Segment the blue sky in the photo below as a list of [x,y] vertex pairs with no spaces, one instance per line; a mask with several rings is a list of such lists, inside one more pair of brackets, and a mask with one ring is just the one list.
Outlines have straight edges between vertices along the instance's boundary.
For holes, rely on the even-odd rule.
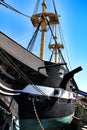
[[[76,74],[75,78],[78,85],[81,90],[87,91],[87,82],[86,84],[87,76],[87,35],[87,0],[55,0],[57,11],[60,16],[61,14],[60,21],[66,45],[68,52],[69,59],[70,61],[71,69],[73,69],[79,66],[82,66],[83,70],[77,74]],[[31,20],[30,19],[20,15],[0,5],[0,31],[4,32],[7,35],[18,42],[23,46],[26,47],[28,43],[33,32],[32,25],[29,20]],[[5,0],[5,2],[9,4],[15,8],[28,15],[31,16],[34,10],[35,4],[37,0],[21,0],[23,1],[17,0]],[[51,4],[52,4],[51,0],[47,0],[47,3],[49,7],[48,9],[51,10]]]

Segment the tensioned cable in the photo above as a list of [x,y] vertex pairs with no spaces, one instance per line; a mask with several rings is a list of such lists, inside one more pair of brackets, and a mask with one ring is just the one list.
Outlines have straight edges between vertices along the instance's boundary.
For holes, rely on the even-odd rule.
[[[62,41],[60,42],[64,42],[65,45],[65,41],[63,35],[61,27],[60,29],[61,26],[59,24],[59,29]],[[53,2],[54,10],[56,15],[58,16],[55,4],[54,0],[52,0]],[[69,58],[67,49],[66,48],[66,52],[69,64],[71,70],[71,68],[70,62]],[[73,77],[72,80],[72,81],[78,91],[78,87]],[[65,63],[65,60],[60,50],[58,49],[59,52],[61,56],[64,63]],[[69,69],[66,63],[66,68],[69,73]],[[56,38],[55,41],[56,43]],[[51,29],[51,28],[50,27],[50,29]],[[52,31],[51,30],[51,32],[52,32]]]
[[[62,31],[61,26],[59,23],[59,27],[58,25],[60,34],[61,42],[65,44],[65,42]],[[55,3],[54,0],[52,0],[54,8],[55,14],[58,16]],[[67,49],[66,47],[66,52],[69,64],[71,70],[71,68],[70,62]],[[68,70],[68,67],[67,68]]]
[[[20,74],[25,80],[28,83],[32,83],[32,81],[31,80],[29,80],[29,78],[15,64],[14,65],[10,58],[9,58],[8,62],[10,60],[10,62],[9,62],[18,73],[20,73]],[[26,16],[26,17],[31,18],[31,17],[15,9],[16,9],[9,5],[6,2],[0,0],[0,4],[2,4],[4,6],[12,10],[12,11],[15,11],[17,13],[21,14],[21,15]],[[32,85],[36,90],[39,91],[41,94],[44,94],[45,96],[48,96],[37,87],[36,86]],[[5,52],[4,53],[5,53]],[[5,55],[6,55],[6,54]],[[6,58],[6,57],[5,58]],[[13,65],[12,64],[13,64]]]
[[[53,56],[54,50],[53,48],[49,61],[51,62]],[[52,33],[51,35],[49,45],[51,44],[52,38]],[[50,26],[52,27],[52,30],[54,30],[54,26]]]
[[[56,39],[51,28],[48,20],[47,19],[48,25],[52,34],[53,38],[55,42],[56,45],[57,43]],[[65,63],[64,57],[63,56],[59,48],[58,50],[63,61]],[[67,65],[66,66],[67,68]]]
[[31,32],[20,36],[14,39],[17,40],[15,41],[21,42],[25,41],[30,37],[28,36],[33,35],[34,31],[35,30],[31,31]]
[[[5,56],[3,57],[6,61],[7,59],[7,61],[16,71],[19,75],[21,75],[24,80],[28,83],[32,83],[32,81],[19,69],[14,63],[10,63],[12,62],[10,58],[8,60],[5,54]],[[43,92],[38,88],[38,87],[33,84],[32,85],[33,89],[34,88],[42,94],[45,94],[43,95],[48,96]]]
[[29,15],[25,14],[14,8],[5,2],[1,0],[0,0],[0,4],[1,4],[7,8],[8,8],[13,11],[15,11],[15,12],[20,14],[26,17],[31,18]]
[[[54,0],[52,0],[54,8],[55,14],[58,16],[55,4]],[[65,63],[64,57],[63,56],[59,48],[58,50],[63,61]],[[54,40],[57,45],[57,42],[51,29],[50,24],[49,26],[54,39]],[[67,64],[66,67],[68,70]],[[49,24],[49,23],[48,22],[48,24]]]
[[[37,90],[38,92],[40,92],[42,95],[48,96],[43,92],[36,85],[33,84],[33,82],[17,67],[16,64],[11,60],[11,58],[9,58],[9,56],[7,56],[7,54],[3,50],[1,50],[3,52],[3,54],[1,54],[2,56],[12,67],[27,83],[31,83],[33,88]],[[3,55],[3,54],[5,54]],[[6,55],[4,56],[4,55]]]
[[[15,12],[20,14],[29,18],[31,18],[31,17],[23,13],[9,5],[5,2],[1,0],[0,0],[0,4],[1,4],[6,7],[12,10],[12,11],[16,11]],[[52,0],[55,12],[56,15],[58,16],[55,4],[54,0]],[[71,69],[70,61],[68,56],[68,52],[67,55],[70,67]],[[36,8],[39,3],[39,0],[38,0],[36,6]],[[35,8],[35,10],[36,10],[36,9]],[[63,39],[64,39],[64,38],[63,37]],[[62,40],[62,39],[61,38],[61,40]]]
[[58,17],[57,12],[54,0],[52,0],[54,8],[55,13]]
[[38,8],[40,1],[41,0],[37,0],[37,2],[34,10],[33,15],[37,13],[38,12]]
[[31,39],[27,47],[27,50],[30,50],[30,52],[33,47],[33,45],[36,39],[36,37],[38,33],[39,27],[40,29],[41,22],[42,21],[40,21],[38,26],[35,32],[34,33],[34,34]]
[[38,88],[38,87],[34,85],[30,79],[15,65],[17,64],[13,64],[15,63],[9,58],[5,52],[4,51],[5,55],[3,58],[6,60],[7,60],[7,61],[16,71],[19,75],[21,75],[24,80],[28,83],[29,83],[33,84],[32,87],[34,88],[42,94],[45,94],[43,95],[48,96],[43,92]]
[[70,68],[71,70],[71,66],[69,58],[67,49],[63,35],[62,28],[61,30],[61,25],[57,26],[59,27],[60,36],[62,44],[63,42],[64,44],[66,49],[66,53],[68,60]]
[[54,50],[54,48],[50,57],[50,60],[48,61],[51,61],[53,56]]
[[[56,45],[57,43],[57,42],[54,35],[49,23],[49,21],[47,19],[48,25],[52,34],[53,38],[55,42]],[[59,48],[58,50],[63,61],[63,63],[66,63],[64,58]],[[78,87],[74,79],[75,78],[72,78],[72,82],[73,82],[77,90],[78,90]],[[69,71],[67,64],[65,64],[67,70]]]

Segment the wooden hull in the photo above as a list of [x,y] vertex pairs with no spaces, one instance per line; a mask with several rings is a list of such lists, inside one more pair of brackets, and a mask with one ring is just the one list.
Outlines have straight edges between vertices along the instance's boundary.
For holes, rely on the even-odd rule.
[[[54,130],[59,129],[57,130],[62,130],[62,128],[71,122],[73,118],[74,110],[74,106],[75,100],[73,99],[69,100],[71,99],[64,99],[60,98],[52,97],[49,99],[46,97],[41,96],[36,98],[37,97],[33,97],[34,99],[34,105],[33,107],[32,99],[30,96],[31,100],[29,99],[29,95],[27,98],[25,95],[21,95],[21,96],[18,101],[19,107],[19,124],[16,124],[19,126],[20,130],[41,130],[40,123],[41,122],[41,124],[44,128],[46,130]],[[39,120],[40,122],[38,122],[37,115],[39,118]],[[36,113],[35,111],[36,109]]]
[[[59,129],[57,130],[62,130],[62,129],[65,125],[70,123],[72,119],[72,115],[64,117],[60,118],[56,118],[46,119],[41,119],[41,122],[45,130],[54,130]],[[28,119],[21,119],[20,121],[19,119],[19,124],[18,125],[20,129],[21,130],[41,130],[41,126],[40,128],[39,124],[36,119],[30,119],[32,120]],[[18,127],[15,128],[18,129]]]
[[[64,99],[56,97],[48,97],[50,98],[43,96],[30,96],[30,97],[25,95],[21,95],[21,97],[20,95],[18,99],[17,97],[17,102],[19,107],[18,109],[19,113],[18,113],[20,118],[23,119],[36,119],[35,108],[37,112],[40,119],[44,119],[59,118],[65,117],[73,114],[74,113],[75,105],[74,107],[75,103],[75,100],[73,99]],[[32,98],[34,99],[34,103],[33,105]]]
[[[74,108],[75,102],[75,98],[76,98],[73,93],[72,87],[77,87],[75,82],[73,79],[73,75],[78,72],[78,69],[74,70],[76,71],[69,72],[65,66],[65,63],[61,64],[56,64],[51,62],[47,62],[40,59],[19,45],[14,41],[2,33],[0,31],[0,63],[1,61],[0,68],[0,75],[1,75],[0,79],[0,83],[6,86],[4,89],[0,85],[2,92],[6,92],[4,95],[5,97],[8,92],[11,94],[15,94],[11,90],[7,90],[7,88],[12,88],[13,90],[18,89],[16,90],[21,90],[21,92],[20,96],[16,96],[12,95],[14,100],[16,100],[18,106],[19,126],[20,130],[40,130],[39,124],[37,121],[37,114],[45,130],[52,130],[57,129],[59,130],[62,126],[71,122],[75,107]],[[28,92],[23,92],[22,90],[26,88],[29,85],[31,85],[36,89],[32,92],[30,91]],[[59,95],[59,91],[54,91],[57,90],[60,89],[64,90],[63,92],[64,94],[66,90],[69,94],[64,97],[58,96]],[[46,92],[46,91],[43,91],[45,88],[50,90],[52,89],[52,96],[51,94]],[[37,90],[39,85],[40,86],[44,86],[44,89],[41,89]],[[71,98],[70,94],[71,92],[72,93],[72,97]],[[29,86],[29,90],[32,88]],[[10,100],[8,106],[11,103]],[[13,106],[11,112],[13,112]],[[3,101],[5,102],[5,98]]]

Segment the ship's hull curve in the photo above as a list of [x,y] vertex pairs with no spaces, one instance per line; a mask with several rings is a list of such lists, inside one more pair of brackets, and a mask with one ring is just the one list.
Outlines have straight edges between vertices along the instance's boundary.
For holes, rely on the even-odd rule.
[[74,114],[75,106],[75,99],[67,99],[52,97],[49,98],[44,96],[33,97],[29,97],[27,96],[21,95],[18,101],[19,107],[19,117],[22,119],[36,119],[36,116],[35,111],[36,111],[40,119],[44,119],[57,118],[65,117],[71,115],[73,112]]
[[[59,118],[42,119],[40,120],[42,125],[45,130],[62,130],[63,127],[68,124],[72,121],[72,118],[73,114],[65,117]],[[32,120],[28,119],[20,119],[18,122],[17,126],[16,124],[16,129],[19,130],[19,128],[22,130],[29,130],[27,129],[32,130],[41,130],[41,129],[40,125],[36,119],[30,119]]]

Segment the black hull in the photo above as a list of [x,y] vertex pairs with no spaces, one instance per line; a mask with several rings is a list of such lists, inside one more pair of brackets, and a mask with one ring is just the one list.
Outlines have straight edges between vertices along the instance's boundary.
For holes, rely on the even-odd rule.
[[36,116],[34,108],[34,106],[40,119],[44,119],[57,118],[65,117],[73,114],[75,109],[75,100],[73,99],[65,99],[54,97],[48,98],[44,96],[33,97],[34,101],[34,105],[33,106],[32,98],[28,96],[27,97],[23,95],[17,100],[17,101],[19,105],[19,117],[22,119],[36,119]]
[[[30,120],[30,125],[25,123],[25,127],[28,126],[27,129],[23,128],[22,123],[20,123],[20,130],[38,130],[42,129],[35,128],[36,126],[33,123],[31,129],[31,121],[34,120],[38,126],[37,120],[37,116],[39,117],[40,121],[45,122],[44,120],[46,120],[50,126],[50,129],[47,125],[47,130],[53,130],[53,128],[51,129],[51,126],[55,125],[55,130],[59,126],[58,122],[59,120],[65,118],[69,120],[65,122],[67,123],[70,121],[75,110],[75,98],[73,94],[74,90],[78,90],[77,84],[76,83],[73,78],[74,74],[81,70],[81,68],[78,68],[73,71],[69,72],[65,63],[66,62],[56,64],[52,62],[47,62],[40,59],[19,45],[14,41],[2,33],[0,31],[0,83],[3,84],[0,89],[1,91],[2,89],[1,94],[5,96],[8,96],[12,94],[13,98],[12,99],[15,99],[17,103],[18,107],[18,111],[19,121],[26,120]],[[64,97],[59,96],[59,91],[55,91],[59,88],[65,91],[72,93],[72,96],[69,95]],[[22,90],[27,86],[30,85],[29,88],[32,86],[32,88],[34,87],[38,94],[34,94],[36,93],[30,91],[22,93],[24,92]],[[41,86],[48,89],[53,88],[53,92],[52,96],[48,91],[48,95],[43,89],[40,90],[40,86]],[[18,93],[20,93],[20,96],[14,96],[15,94],[15,90],[19,90]],[[13,100],[11,100],[11,103],[10,100],[7,107],[11,105]],[[3,101],[5,104],[5,99],[3,96]],[[14,108],[13,106],[11,112],[13,112]],[[9,90],[7,89],[11,88],[14,90]],[[5,86],[7,87],[3,87],[3,85]],[[15,107],[15,102],[14,105]],[[69,119],[67,118],[70,117]],[[51,123],[52,120],[52,125]],[[34,125],[34,129],[33,126]]]

